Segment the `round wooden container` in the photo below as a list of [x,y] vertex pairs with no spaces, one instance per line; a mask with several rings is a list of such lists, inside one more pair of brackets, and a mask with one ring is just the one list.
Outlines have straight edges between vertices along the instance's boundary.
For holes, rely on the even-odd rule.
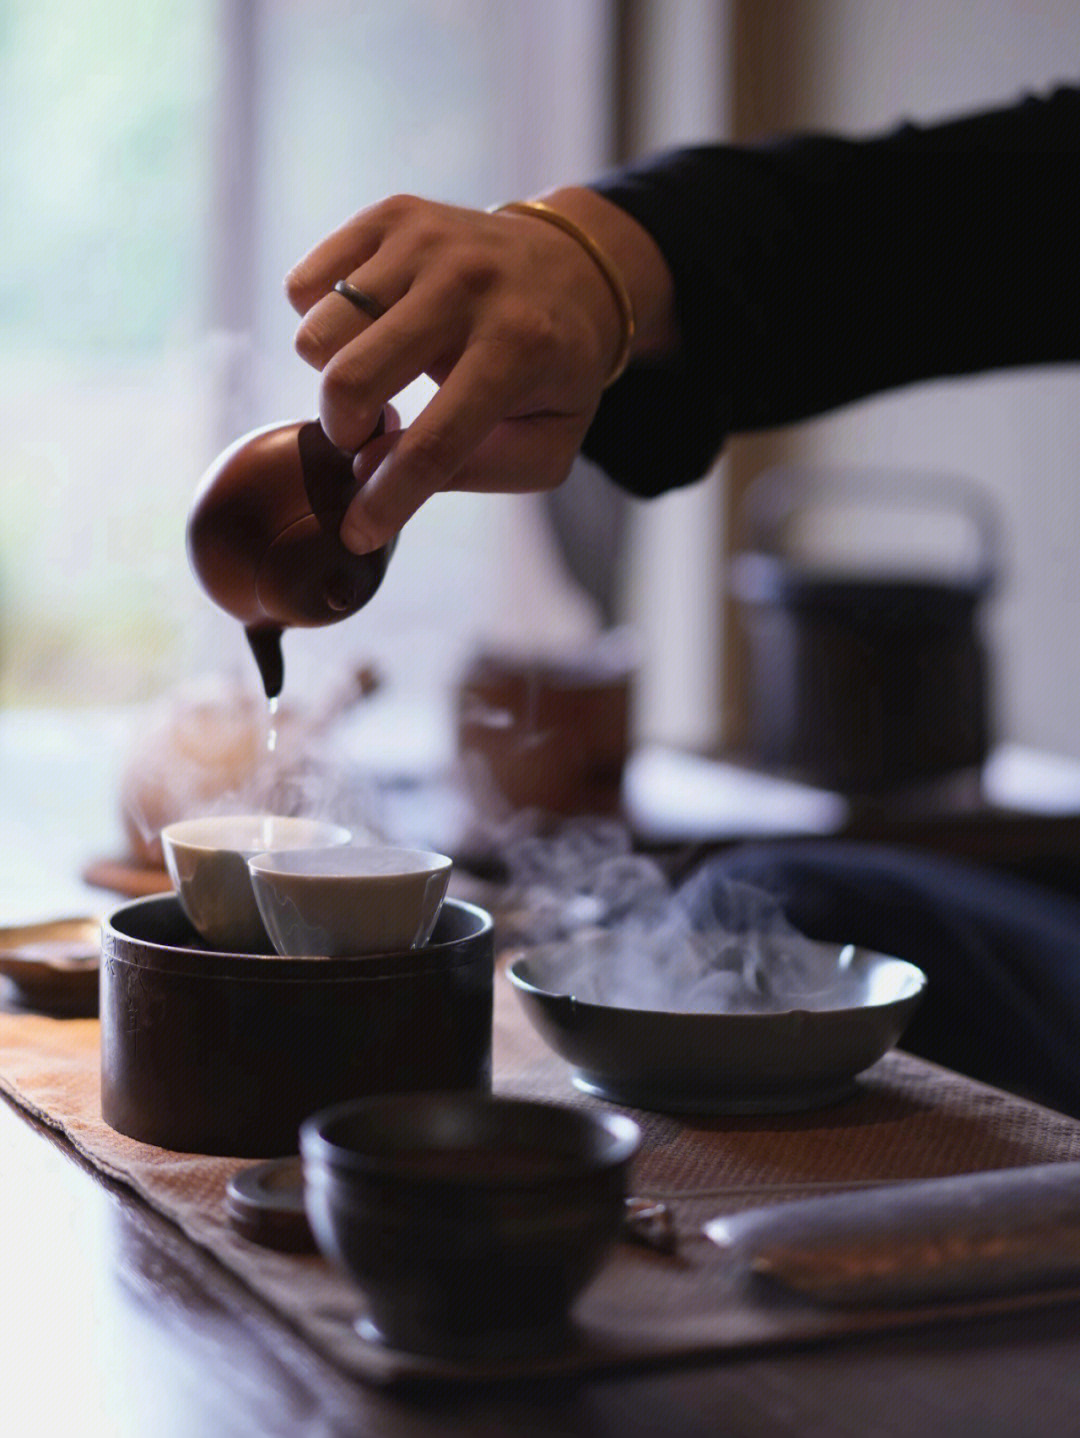
[[332,1103],[384,1092],[490,1089],[494,950],[492,919],[482,908],[447,899],[429,944],[414,950],[372,957],[325,960],[217,953],[201,943],[172,894],[130,902],[116,909],[103,924],[100,986],[102,1115],[111,1128],[144,1142],[186,1152],[258,1157],[296,1153],[299,1125],[310,1114]]

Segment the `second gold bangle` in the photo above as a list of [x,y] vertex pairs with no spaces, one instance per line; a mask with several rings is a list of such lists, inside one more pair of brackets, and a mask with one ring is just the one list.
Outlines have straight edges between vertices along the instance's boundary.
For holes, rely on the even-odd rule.
[[622,375],[630,361],[636,329],[634,308],[630,293],[613,261],[591,236],[574,221],[542,201],[515,201],[489,207],[489,213],[511,213],[540,219],[558,228],[576,241],[592,259],[606,280],[619,311],[622,322],[622,337],[619,352],[604,388],[609,387]]

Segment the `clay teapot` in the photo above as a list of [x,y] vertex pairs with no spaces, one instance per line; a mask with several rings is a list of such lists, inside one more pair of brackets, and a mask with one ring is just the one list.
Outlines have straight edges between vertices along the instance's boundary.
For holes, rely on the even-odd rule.
[[[237,440],[209,467],[197,490],[187,526],[187,550],[192,569],[211,599],[244,625],[269,699],[279,694],[283,679],[280,640],[285,627],[315,627],[337,622],[354,613],[370,600],[384,576],[394,543],[367,554],[355,555],[340,542],[339,531],[346,509],[357,491],[351,457],[335,447],[315,420],[263,427]],[[372,438],[384,431],[382,416]]]

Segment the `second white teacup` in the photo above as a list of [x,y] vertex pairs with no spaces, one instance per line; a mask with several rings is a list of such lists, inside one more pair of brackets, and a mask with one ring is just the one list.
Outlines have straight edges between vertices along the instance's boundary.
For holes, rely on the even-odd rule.
[[425,944],[430,937],[446,893],[452,866],[451,858],[435,852],[373,845],[274,852],[255,855],[248,862],[255,898],[269,937],[279,955],[345,957],[401,952]]
[[248,857],[269,849],[287,850],[313,846],[345,846],[351,840],[350,830],[332,823],[277,815],[216,815],[178,821],[163,828],[161,836],[166,865],[184,912],[203,939],[219,951],[232,953],[273,952],[255,900],[247,864]]

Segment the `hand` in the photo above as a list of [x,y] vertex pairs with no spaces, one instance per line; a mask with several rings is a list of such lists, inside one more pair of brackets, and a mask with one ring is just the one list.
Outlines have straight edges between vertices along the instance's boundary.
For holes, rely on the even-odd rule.
[[[319,400],[321,422],[335,445],[357,453],[354,468],[362,487],[344,519],[341,539],[357,553],[385,544],[430,495],[448,489],[525,492],[553,488],[565,478],[592,418],[621,345],[621,315],[601,270],[578,242],[552,225],[529,216],[480,212],[397,196],[359,213],[315,248],[286,278],[287,297],[304,318],[295,336],[298,353],[322,373]],[[590,190],[557,191],[548,201],[588,230],[618,265],[636,303],[640,350],[671,343],[671,279],[652,239],[628,215]],[[438,391],[411,426],[364,444],[385,404],[421,373],[438,383]],[[345,278],[387,307],[382,317],[372,321],[332,288]]]

